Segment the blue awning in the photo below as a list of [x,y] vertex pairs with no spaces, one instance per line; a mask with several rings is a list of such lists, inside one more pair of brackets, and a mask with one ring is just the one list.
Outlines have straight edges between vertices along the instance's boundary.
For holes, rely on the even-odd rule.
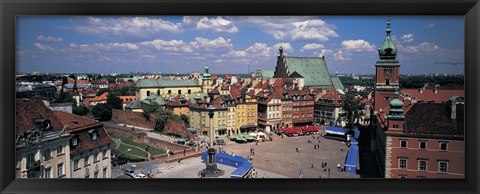
[[[217,163],[229,166],[236,168],[236,170],[232,172],[231,177],[232,178],[243,178],[252,168],[252,164],[244,158],[240,156],[237,155],[233,156],[226,153],[223,153],[217,152],[215,156],[216,160]],[[203,161],[206,161],[208,156],[207,151],[203,152],[201,157]]]
[[330,126],[326,128],[325,132],[328,133],[338,135],[345,135],[345,132],[343,128],[339,127],[336,127]]
[[357,139],[358,139],[360,135],[360,131],[358,130],[354,130],[354,138]]
[[355,173],[356,175],[357,164],[357,160],[359,151],[358,146],[357,144],[352,144],[347,154],[346,160],[345,163],[346,172],[351,173]]

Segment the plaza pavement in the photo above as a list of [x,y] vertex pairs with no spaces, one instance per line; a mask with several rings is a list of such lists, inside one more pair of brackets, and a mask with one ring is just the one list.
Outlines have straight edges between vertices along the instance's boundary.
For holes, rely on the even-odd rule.
[[[314,139],[310,136],[286,137],[282,138],[274,134],[273,141],[262,142],[257,145],[253,142],[244,144],[240,144],[227,140],[227,144],[222,147],[228,153],[233,153],[244,157],[248,156],[250,148],[254,148],[255,154],[252,161],[253,165],[257,172],[257,178],[299,178],[301,169],[303,169],[304,178],[317,178],[321,177],[328,178],[359,178],[360,175],[337,171],[337,164],[343,165],[349,148],[342,142],[319,137],[319,140]],[[164,163],[163,160],[158,160],[136,163],[138,174],[141,168],[150,165],[157,166],[162,173],[157,174],[155,178],[199,178],[198,172],[206,167],[199,157],[182,160],[181,164],[176,162],[170,163]],[[235,169],[221,164],[217,164],[219,168],[225,170],[225,174],[219,178],[228,178]],[[113,167],[112,172],[112,178],[127,178],[120,170],[121,167]],[[321,162],[327,162],[327,168],[321,168]],[[314,144],[319,144],[321,149],[314,149]],[[300,148],[300,152],[296,153],[296,147]],[[330,168],[330,177],[328,171],[323,170]],[[309,139],[314,143],[307,143]],[[341,152],[341,147],[345,148]],[[219,145],[214,147],[218,149]],[[130,166],[130,163],[125,166]]]

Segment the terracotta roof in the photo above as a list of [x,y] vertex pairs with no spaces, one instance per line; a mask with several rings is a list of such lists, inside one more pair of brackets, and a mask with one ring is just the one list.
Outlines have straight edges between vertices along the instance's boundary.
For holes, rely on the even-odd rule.
[[108,96],[108,92],[105,92],[103,93],[99,96],[93,97],[95,98],[90,98],[90,101],[103,101],[107,100]]
[[81,116],[69,113],[63,112],[54,112],[55,115],[63,125],[67,125],[68,127],[69,132],[73,132],[91,128],[100,127],[104,124],[98,121],[94,120]]
[[165,104],[165,106],[177,107],[181,107],[190,106],[192,103],[186,98],[181,98],[178,96],[176,96],[176,97],[171,100],[173,101],[167,101]]
[[252,88],[258,89],[262,88],[263,84],[262,85],[262,81],[260,81]]
[[[319,102],[321,104],[341,105],[341,101],[342,99],[339,92],[335,89],[329,89],[324,95],[320,97]],[[334,100],[331,102],[333,103],[326,103],[321,100],[322,99]]]
[[70,151],[72,154],[76,154],[81,153],[88,150],[106,145],[112,142],[112,141],[107,135],[104,128],[102,126],[101,128],[97,128],[97,140],[92,140],[89,133],[85,130],[76,132],[74,137],[78,138],[78,146],[71,146]]
[[36,127],[35,120],[38,119],[49,119],[53,130],[55,131],[63,129],[63,125],[57,118],[51,110],[40,100],[31,99],[27,100],[20,99],[16,99],[16,126],[15,130],[16,132],[16,136],[32,128]]
[[402,89],[401,92],[403,94],[408,94],[414,97],[418,100],[422,100],[425,102],[429,102],[427,101],[432,100],[436,103],[441,103],[446,102],[453,96],[460,96],[464,98],[465,94],[464,90],[452,90],[438,89],[436,94],[433,89],[426,89],[421,93],[419,92],[423,89]]
[[[77,80],[77,84],[88,84],[88,81],[86,80]],[[68,83],[74,84],[75,82],[76,81],[72,79],[68,79]],[[61,86],[61,81],[60,84]]]
[[241,90],[236,86],[232,85],[231,87],[230,85],[230,94],[235,101],[237,104],[238,102],[238,101],[237,97],[240,96],[241,96]]
[[136,96],[118,96],[122,101],[124,103],[128,103],[132,102],[136,100]]

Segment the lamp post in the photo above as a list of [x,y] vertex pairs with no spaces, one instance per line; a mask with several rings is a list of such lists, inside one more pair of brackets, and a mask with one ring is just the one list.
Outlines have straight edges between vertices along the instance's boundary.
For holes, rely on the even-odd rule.
[[210,110],[208,114],[209,115],[210,129],[209,133],[210,143],[209,149],[207,150],[208,158],[207,162],[206,163],[206,171],[210,173],[215,173],[213,172],[217,171],[217,166],[215,160],[216,159],[215,156],[216,151],[213,146],[213,141],[214,137],[213,132],[214,134],[213,125],[213,121],[214,111]]

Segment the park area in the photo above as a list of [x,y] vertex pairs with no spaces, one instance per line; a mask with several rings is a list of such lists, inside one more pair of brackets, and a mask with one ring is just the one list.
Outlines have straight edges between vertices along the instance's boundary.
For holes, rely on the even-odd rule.
[[127,138],[112,132],[108,132],[108,134],[115,140],[111,145],[111,149],[113,154],[114,153],[116,156],[120,156],[129,160],[130,161],[142,161],[147,159],[149,155],[153,156],[161,154],[166,153],[165,151],[148,145],[147,144],[134,142]]

